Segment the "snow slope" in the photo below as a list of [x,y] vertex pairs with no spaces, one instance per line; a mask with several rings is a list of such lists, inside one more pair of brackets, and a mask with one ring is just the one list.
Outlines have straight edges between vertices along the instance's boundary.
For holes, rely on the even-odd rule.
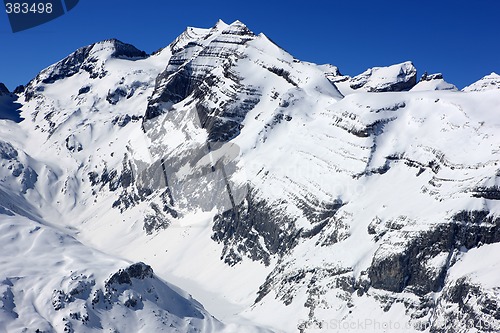
[[[384,331],[405,327],[406,331],[443,332],[487,331],[486,325],[469,326],[471,319],[490,323],[492,329],[500,329],[495,245],[500,242],[499,193],[498,187],[500,91],[493,89],[465,89],[462,93],[435,74],[416,81],[416,68],[410,62],[371,69],[353,78],[343,76],[335,66],[300,62],[262,34],[255,34],[239,21],[228,24],[220,21],[210,29],[189,28],[170,45],[151,55],[114,39],[84,47],[41,72],[17,96],[23,122],[0,120],[1,193],[0,218],[9,257],[0,264],[5,274],[3,308],[7,331],[29,324],[32,317],[47,331],[60,331],[67,322],[80,331],[111,327],[124,331],[188,330],[240,332],[251,331],[295,332]],[[60,290],[62,309],[27,310],[54,299],[54,290]],[[99,311],[90,310],[95,292],[112,303],[99,303]],[[74,291],[72,276],[86,288],[83,296]],[[164,280],[190,292],[206,309]],[[37,286],[41,292],[22,296],[28,285]],[[124,273],[135,276],[113,287]],[[42,235],[40,248],[35,246],[39,229]],[[484,87],[484,79],[469,87]],[[149,289],[155,288],[157,297],[150,296]],[[26,255],[26,264],[18,262]]]
[[194,332],[198,331],[219,332],[224,330],[224,326],[204,310],[202,306],[184,293],[179,294],[174,287],[157,278],[150,267],[142,263],[131,264],[84,246],[69,235],[72,231],[62,231],[16,215],[2,218],[1,228],[2,258],[1,288],[2,300],[0,315],[0,330],[4,332],[15,332],[24,330],[51,332],[97,332],[108,331],[153,332]]

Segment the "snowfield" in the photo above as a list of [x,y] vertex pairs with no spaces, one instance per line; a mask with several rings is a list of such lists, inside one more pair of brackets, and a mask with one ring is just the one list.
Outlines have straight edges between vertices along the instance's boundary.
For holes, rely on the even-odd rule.
[[487,332],[500,330],[500,258],[497,247],[500,241],[500,82],[495,72],[460,91],[439,73],[418,76],[412,62],[371,68],[356,77],[343,76],[336,66],[305,63],[288,54],[263,34],[255,34],[239,21],[229,24],[220,21],[210,29],[189,28],[170,45],[151,55],[114,39],[86,46],[46,69],[15,94],[0,88],[0,332],[211,332]]

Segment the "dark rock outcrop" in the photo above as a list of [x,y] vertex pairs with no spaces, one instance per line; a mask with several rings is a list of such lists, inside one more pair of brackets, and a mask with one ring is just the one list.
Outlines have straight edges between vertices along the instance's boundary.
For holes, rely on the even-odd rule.
[[[452,259],[455,251],[459,251],[463,248],[470,249],[479,245],[500,242],[500,217],[491,216],[488,211],[463,211],[454,215],[450,222],[437,224],[426,231],[416,232],[406,232],[404,228],[398,231],[400,237],[406,240],[404,244],[396,244],[384,243],[374,256],[369,272],[372,287],[395,292],[401,292],[409,286],[416,294],[423,294],[433,291],[439,291],[443,286],[447,270],[453,263]],[[429,267],[428,262],[440,255],[443,259],[437,267]]]
[[421,77],[420,81],[430,81],[434,80],[443,79],[443,77],[442,73],[429,74],[426,72],[424,72],[424,73]]
[[[244,201],[233,209],[218,215],[214,218],[213,232],[212,239],[217,242],[224,244],[223,251],[221,257],[226,263],[232,266],[236,264],[242,260],[243,256],[247,256],[256,261],[262,261],[266,266],[270,264],[271,256],[277,254],[283,255],[288,250],[292,248],[296,245],[300,232],[293,227],[294,221],[287,216],[285,212],[274,206],[269,205],[266,201],[258,198],[254,192],[250,189]],[[263,244],[259,241],[263,238]]]
[[489,187],[479,187],[473,190],[472,196],[474,197],[487,199],[492,200],[500,200],[500,187],[498,186],[493,186]]
[[[246,256],[253,260],[262,262],[268,266],[272,256],[276,255],[280,257],[295,247],[301,238],[312,238],[320,234],[319,241],[322,245],[331,244],[344,237],[340,234],[345,232],[340,225],[341,221],[334,220],[336,213],[344,205],[339,199],[331,203],[323,203],[314,198],[310,199],[294,198],[294,203],[311,225],[310,229],[298,228],[295,225],[296,218],[287,214],[285,201],[278,203],[269,203],[265,200],[260,198],[255,190],[249,188],[246,198],[232,209],[214,217],[213,233],[212,239],[225,245],[221,257],[228,265],[234,265],[240,261]],[[332,224],[336,228],[329,228]]]
[[16,87],[13,92],[15,93],[13,94],[17,94],[15,95],[23,93],[25,91],[25,87],[24,85],[20,85]]
[[130,265],[129,267],[120,270],[111,276],[106,282],[105,286],[108,287],[114,284],[132,284],[132,279],[136,279],[143,280],[149,278],[153,278],[153,271],[151,267],[141,262]]
[[432,325],[429,331],[433,333],[460,332],[498,332],[500,329],[500,307],[498,290],[487,289],[466,277],[462,277],[446,286],[437,302]]

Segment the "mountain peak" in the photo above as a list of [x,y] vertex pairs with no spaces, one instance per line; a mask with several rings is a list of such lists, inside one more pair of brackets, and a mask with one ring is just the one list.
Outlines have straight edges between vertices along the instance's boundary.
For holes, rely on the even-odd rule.
[[485,76],[479,80],[468,86],[462,89],[462,91],[466,92],[479,91],[483,91],[500,89],[500,75],[494,72],[490,74]]
[[80,48],[55,64],[45,69],[38,74],[36,78],[29,83],[27,87],[26,98],[30,99],[33,94],[32,86],[41,83],[46,84],[50,84],[62,79],[73,76],[82,70],[87,72],[92,79],[105,77],[106,73],[103,65],[110,59],[122,59],[133,60],[142,59],[148,57],[147,53],[138,49],[133,45],[125,43],[113,38],[94,43]]
[[220,28],[224,29],[228,27],[229,25],[222,20],[223,19],[218,19],[218,20],[214,26],[213,28]]
[[231,27],[234,27],[247,28],[247,27],[243,22],[239,20],[235,20],[235,21],[228,25]]
[[[208,28],[210,29],[203,28],[189,27],[185,30],[169,45],[170,49],[173,54],[181,50],[190,43],[200,39],[208,35],[212,31],[216,30],[217,23],[213,28]],[[225,25],[221,20],[221,22]]]
[[367,91],[372,92],[401,91],[405,91],[411,89],[416,83],[416,77],[417,73],[416,69],[411,61],[407,61],[402,63],[396,64],[386,67],[373,67],[358,75],[352,78],[350,87],[355,90],[362,88]]
[[255,35],[245,24],[238,20],[236,20],[225,28],[222,32],[222,34],[241,35],[255,36]]
[[192,43],[207,44],[216,36],[221,35],[232,35],[245,36],[245,35],[254,37],[255,36],[241,21],[237,20],[230,24],[225,23],[223,20],[219,19],[213,27],[209,28],[205,28],[189,27],[178,36],[169,46],[173,54],[179,52]]
[[103,41],[92,44],[93,48],[92,48],[95,53],[101,47],[109,48],[113,51],[110,56],[112,58],[125,58],[130,59],[139,58],[143,58],[147,57],[147,53],[144,51],[138,49],[134,46],[130,44],[121,41],[115,38],[111,38],[113,39],[108,39]]

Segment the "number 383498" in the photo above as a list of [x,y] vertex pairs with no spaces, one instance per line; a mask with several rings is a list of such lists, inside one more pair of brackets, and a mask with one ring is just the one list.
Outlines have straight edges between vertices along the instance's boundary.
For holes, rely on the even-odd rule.
[[51,14],[53,10],[53,6],[51,2],[45,3],[23,3],[14,2],[10,3],[5,3],[6,13],[9,14]]

